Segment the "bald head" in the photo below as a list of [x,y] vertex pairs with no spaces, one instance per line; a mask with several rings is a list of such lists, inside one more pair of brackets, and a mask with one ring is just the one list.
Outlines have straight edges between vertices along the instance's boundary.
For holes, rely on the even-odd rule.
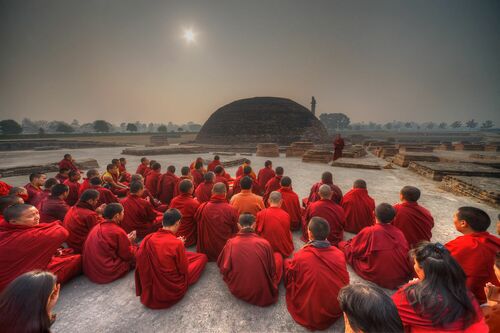
[[223,183],[219,182],[214,185],[212,189],[212,194],[221,195],[225,195],[226,193],[226,185]]
[[277,191],[273,191],[269,196],[269,197],[268,201],[271,207],[280,207],[282,202],[282,197],[281,193]]
[[320,186],[318,193],[322,200],[323,199],[331,199],[332,195],[333,194],[330,186],[326,184],[324,184]]

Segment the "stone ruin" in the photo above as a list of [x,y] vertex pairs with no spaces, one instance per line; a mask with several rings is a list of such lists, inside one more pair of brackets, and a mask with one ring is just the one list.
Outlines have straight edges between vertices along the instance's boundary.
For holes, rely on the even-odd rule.
[[279,147],[277,144],[271,143],[260,143],[257,145],[256,156],[269,157],[279,157]]

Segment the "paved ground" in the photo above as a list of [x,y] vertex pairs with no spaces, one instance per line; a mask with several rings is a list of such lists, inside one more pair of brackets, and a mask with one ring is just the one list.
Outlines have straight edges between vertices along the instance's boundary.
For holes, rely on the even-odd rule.
[[[56,309],[58,318],[53,327],[53,332],[249,332],[303,332],[307,331],[294,322],[286,309],[285,290],[281,284],[279,302],[271,307],[262,308],[250,305],[237,299],[230,294],[222,280],[215,264],[209,263],[199,282],[190,289],[184,299],[173,307],[166,310],[150,310],[142,306],[135,294],[134,276],[132,272],[123,278],[108,285],[97,285],[92,283],[83,275],[63,287]],[[472,205],[486,210],[494,222],[499,211],[466,197],[459,197],[438,188],[437,183],[417,175],[405,169],[385,170],[370,170],[335,168],[320,164],[303,164],[299,158],[272,158],[275,166],[284,166],[286,175],[292,177],[294,190],[302,197],[307,196],[310,186],[320,178],[322,172],[328,170],[333,171],[335,181],[345,193],[350,189],[355,179],[362,178],[367,181],[369,193],[379,203],[383,202],[394,203],[398,201],[400,188],[405,185],[417,185],[422,191],[421,204],[431,211],[435,219],[435,226],[433,230],[433,241],[447,242],[459,235],[453,228],[452,217],[455,210],[462,205]],[[43,163],[60,160],[66,151],[49,151],[47,152],[0,152],[0,159],[2,166]],[[120,157],[121,148],[101,148],[69,151],[76,159],[93,157],[98,160],[102,170],[111,158]],[[194,155],[151,156],[165,167],[171,163],[178,169],[196,159]],[[129,162],[129,171],[135,171],[141,157],[126,156]],[[27,176],[4,179],[10,183],[23,186],[27,181]],[[344,326],[342,320],[338,320],[327,332],[343,332]],[[252,156],[253,167],[257,169],[262,167],[266,158]],[[294,241],[296,249],[302,246],[298,233],[294,233]],[[351,281],[360,281],[359,277],[350,270]],[[489,232],[494,232],[496,225],[492,224]],[[229,172],[234,175],[236,168],[229,168]],[[202,156],[209,157],[209,153]],[[379,160],[371,157],[367,159]]]

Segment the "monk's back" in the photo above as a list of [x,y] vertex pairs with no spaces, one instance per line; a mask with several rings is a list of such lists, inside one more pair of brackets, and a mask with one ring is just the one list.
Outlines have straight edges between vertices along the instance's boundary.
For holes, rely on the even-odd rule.
[[396,216],[392,224],[400,229],[405,236],[411,249],[418,243],[423,240],[430,241],[432,234],[432,229],[434,225],[434,221],[432,216],[429,211],[415,202],[406,202],[394,205],[396,212]]
[[325,199],[321,199],[313,203],[308,207],[306,215],[307,221],[311,218],[316,216],[324,218],[328,222],[330,226],[330,233],[327,239],[335,246],[343,237],[343,229],[345,225],[345,214],[343,208],[339,205],[335,203],[330,200]]
[[260,211],[257,215],[257,232],[270,243],[274,251],[280,252],[285,257],[290,256],[294,249],[292,237],[290,230],[290,215],[282,209],[277,207],[271,207]]
[[342,199],[341,205],[345,211],[346,223],[345,230],[349,232],[356,233],[360,232],[365,227],[373,225],[374,221],[374,216],[375,202],[368,194],[367,189],[354,188],[345,195]]

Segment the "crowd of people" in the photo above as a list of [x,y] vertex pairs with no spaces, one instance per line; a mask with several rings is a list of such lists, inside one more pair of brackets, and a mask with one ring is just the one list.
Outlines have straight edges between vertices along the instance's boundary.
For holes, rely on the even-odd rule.
[[[144,306],[153,309],[164,309],[176,304],[201,276],[208,261],[215,262],[230,292],[236,297],[256,306],[268,306],[277,302],[280,282],[285,285],[287,310],[297,323],[311,330],[325,330],[343,315],[347,332],[500,332],[500,238],[487,232],[492,221],[487,213],[477,207],[460,207],[450,219],[461,236],[445,244],[431,242],[434,220],[431,213],[419,203],[421,191],[413,186],[402,187],[398,204],[376,203],[368,193],[366,180],[355,180],[352,189],[344,195],[334,182],[332,172],[323,172],[320,181],[312,185],[309,196],[302,199],[294,192],[292,180],[281,166],[275,167],[270,160],[256,173],[248,159],[239,167],[234,178],[229,176],[217,155],[206,167],[201,158],[182,168],[178,177],[174,165],[167,166],[165,174],[160,163],[143,157],[135,173],[128,173],[126,158],[113,159],[103,174],[95,169],[88,170],[84,177],[70,154],[65,154],[56,177],[47,179],[45,173],[33,173],[25,187],[13,187],[0,181],[0,323],[3,332],[48,332],[56,317],[52,312],[59,295],[60,286],[82,273],[93,283],[107,284],[135,270],[136,295]],[[367,282],[350,284],[347,264]],[[295,250],[292,235],[295,231],[301,233],[302,247]],[[344,232],[357,234],[347,241]],[[381,288],[394,290],[392,297]],[[185,250],[196,245],[196,252]]]

